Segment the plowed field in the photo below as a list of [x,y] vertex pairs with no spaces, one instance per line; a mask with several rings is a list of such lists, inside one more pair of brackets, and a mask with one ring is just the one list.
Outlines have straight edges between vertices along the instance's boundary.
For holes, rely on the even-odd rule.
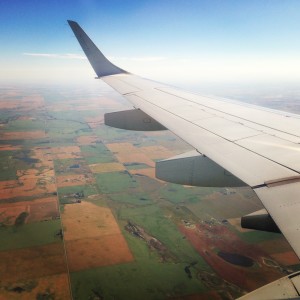
[[66,273],[66,266],[64,253],[62,243],[55,243],[53,244],[48,244],[44,246],[5,251],[0,252],[0,270],[5,270],[5,272],[0,272],[0,282],[3,284],[8,284],[24,280],[57,274]]
[[46,170],[41,173],[35,169],[29,169],[27,170],[21,170],[17,172],[18,180],[0,181],[0,199],[5,199],[19,197],[28,197],[48,193],[52,193],[56,192],[56,187],[54,177],[54,170]]
[[45,138],[46,136],[44,131],[25,131],[27,132],[22,131],[20,132],[2,132],[0,135],[0,140],[23,140],[40,139]]
[[96,267],[133,261],[133,257],[113,215],[110,209],[106,207],[100,207],[88,202],[81,202],[81,203],[66,205],[63,215],[64,236],[70,271],[76,271]]

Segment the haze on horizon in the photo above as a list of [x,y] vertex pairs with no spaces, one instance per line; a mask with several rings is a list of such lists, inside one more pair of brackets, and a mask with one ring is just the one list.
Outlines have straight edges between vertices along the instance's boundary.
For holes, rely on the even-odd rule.
[[2,42],[0,61],[1,66],[0,84],[90,83],[95,75],[67,25],[66,19],[76,20],[91,37],[103,53],[119,66],[133,73],[152,79],[182,86],[189,86],[246,85],[300,85],[300,20],[298,16],[300,2],[291,0],[285,1],[237,1],[205,0],[128,1],[124,0],[104,1],[89,0],[65,1],[54,0],[50,2],[30,0],[26,1],[0,1],[0,31]]

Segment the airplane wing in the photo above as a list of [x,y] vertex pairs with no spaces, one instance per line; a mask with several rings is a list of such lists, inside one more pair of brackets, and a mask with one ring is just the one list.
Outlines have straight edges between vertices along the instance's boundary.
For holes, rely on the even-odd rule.
[[[252,188],[267,210],[263,213],[275,222],[299,258],[300,255],[300,116],[290,113],[273,110],[222,98],[203,96],[185,91],[133,75],[117,67],[108,61],[76,22],[68,21],[73,31],[99,78],[100,78],[132,103],[135,109],[106,115],[106,124],[124,129],[145,130],[157,130],[168,129],[192,146],[197,151],[178,157],[163,161],[157,165],[157,173],[160,178],[169,177],[170,181],[200,185],[204,182],[214,181],[218,176],[217,185],[224,186],[231,182],[233,186],[247,185]],[[174,175],[167,175],[172,170],[176,170],[176,166],[180,166],[184,178],[178,178]],[[293,287],[300,291],[300,282]],[[189,166],[195,169],[189,173]],[[207,166],[211,166],[213,171],[208,170]]]

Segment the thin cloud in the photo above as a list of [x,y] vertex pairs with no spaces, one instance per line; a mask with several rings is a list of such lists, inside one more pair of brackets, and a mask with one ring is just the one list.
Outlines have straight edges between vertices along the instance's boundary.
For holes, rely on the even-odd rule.
[[167,59],[164,57],[153,57],[149,56],[151,57],[109,57],[110,60],[116,60],[114,61],[122,60],[142,62],[148,62],[161,61]]
[[[41,57],[50,58],[69,59],[87,59],[86,56],[82,55],[69,53],[65,54],[49,53],[24,53],[22,54],[26,56]],[[166,60],[166,58],[165,57],[155,56],[147,56],[145,57],[108,57],[109,60],[118,61],[126,61],[145,62],[150,62]]]
[[75,54],[69,53],[65,54],[47,53],[23,53],[23,55],[28,56],[38,57],[51,58],[68,59],[86,59],[86,57],[82,55]]

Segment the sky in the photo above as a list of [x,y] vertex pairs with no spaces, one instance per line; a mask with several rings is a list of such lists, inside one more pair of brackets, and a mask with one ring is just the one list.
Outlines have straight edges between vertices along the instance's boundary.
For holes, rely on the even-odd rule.
[[10,84],[27,83],[33,84],[48,83],[84,83],[91,82],[95,76],[79,45],[67,23],[67,18],[78,22],[104,54],[115,64],[126,70],[141,76],[173,84],[186,85],[213,85],[229,83],[253,84],[300,83],[300,1],[296,0],[227,0],[130,0],[53,0],[49,1],[33,0],[0,0],[0,84]]

